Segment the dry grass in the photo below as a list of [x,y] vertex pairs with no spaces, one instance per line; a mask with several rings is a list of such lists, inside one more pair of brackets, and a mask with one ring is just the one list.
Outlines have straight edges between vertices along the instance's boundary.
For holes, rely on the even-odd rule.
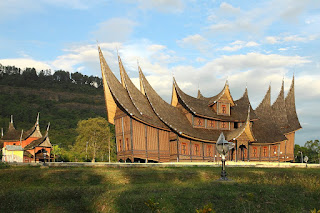
[[43,169],[31,167],[0,168],[0,182],[1,186],[0,193],[0,212],[140,212],[151,212],[151,210],[145,203],[155,202],[159,212],[194,212],[207,204],[211,203],[215,212],[310,212],[313,208],[320,209],[320,169],[282,169],[250,168],[227,168],[228,174],[233,181],[226,183],[216,182],[220,175],[220,168],[85,168],[53,168]]

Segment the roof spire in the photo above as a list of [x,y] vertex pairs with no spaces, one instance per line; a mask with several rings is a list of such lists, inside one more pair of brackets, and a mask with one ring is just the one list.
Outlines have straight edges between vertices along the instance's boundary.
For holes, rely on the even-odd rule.
[[13,123],[13,115],[11,115],[11,121],[10,121],[12,125]]
[[2,127],[1,130],[1,138],[4,136],[3,129]]
[[38,112],[37,117],[36,124],[39,125],[39,116],[40,112]]
[[20,147],[22,144],[22,140],[23,134],[23,130],[22,128],[20,139]]
[[47,134],[50,128],[50,123],[49,121],[47,128],[46,132],[47,130]]

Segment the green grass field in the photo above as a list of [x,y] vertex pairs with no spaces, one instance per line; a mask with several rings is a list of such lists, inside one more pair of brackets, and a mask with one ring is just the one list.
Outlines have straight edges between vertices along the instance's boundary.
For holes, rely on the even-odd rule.
[[122,212],[159,212],[196,212],[196,209],[201,209],[207,204],[212,204],[213,209],[218,212],[309,212],[315,208],[320,210],[320,169],[294,169],[240,168],[227,168],[228,175],[232,182],[222,182],[216,181],[220,175],[220,168],[92,168],[49,168],[41,169],[37,167],[10,167],[0,166],[0,212]]

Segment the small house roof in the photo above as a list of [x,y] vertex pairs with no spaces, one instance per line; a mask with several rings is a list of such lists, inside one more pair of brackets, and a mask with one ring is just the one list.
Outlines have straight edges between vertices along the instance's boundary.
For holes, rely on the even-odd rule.
[[23,151],[23,150],[22,146],[18,145],[7,145],[5,148],[6,150],[11,151]]

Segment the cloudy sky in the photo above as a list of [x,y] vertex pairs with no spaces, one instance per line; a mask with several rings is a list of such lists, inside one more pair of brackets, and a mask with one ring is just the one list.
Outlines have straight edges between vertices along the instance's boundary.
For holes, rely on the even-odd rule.
[[308,140],[320,139],[320,30],[320,0],[276,0],[262,1],[228,0],[224,1],[212,0],[203,1],[187,0],[113,0],[8,0],[0,2],[0,63],[4,65],[14,65],[18,67],[34,67],[38,69],[61,69],[73,72],[79,71],[85,74],[101,76],[97,48],[98,41],[112,70],[119,76],[119,70],[117,66],[117,48],[130,77],[138,83],[137,60],[152,85],[165,100],[170,102],[173,75],[176,79],[178,84],[186,93],[195,96],[199,87],[205,97],[215,95],[223,88],[225,81],[229,81],[231,92],[234,99],[240,98],[247,85],[251,102],[255,109],[263,98],[270,83],[272,88],[272,102],[277,98],[283,78],[285,82],[285,93],[289,90],[293,74],[295,75],[297,112],[303,129],[296,133],[296,143],[301,144]]

